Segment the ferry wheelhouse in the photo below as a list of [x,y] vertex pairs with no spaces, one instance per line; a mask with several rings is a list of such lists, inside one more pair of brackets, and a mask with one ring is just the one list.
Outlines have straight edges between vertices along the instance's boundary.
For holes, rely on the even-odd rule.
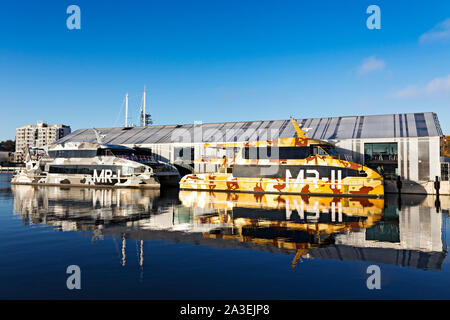
[[158,188],[167,185],[177,185],[180,179],[179,173],[175,167],[169,164],[155,160],[150,149],[133,148],[117,145],[80,142],[71,142],[69,143],[51,145],[45,149],[28,151],[25,169],[17,173],[12,179],[11,184],[42,184],[47,185],[123,187]]
[[226,149],[231,148],[238,150],[230,160],[225,157],[221,159],[200,159],[195,161],[200,162],[220,163],[220,169],[213,173],[197,173],[184,176],[180,182],[180,188],[187,190],[200,190],[263,193],[294,194],[316,194],[336,196],[359,196],[380,197],[384,196],[384,186],[382,176],[374,170],[360,164],[341,159],[333,145],[321,140],[306,138],[306,132],[301,130],[295,121],[291,120],[296,129],[297,137],[228,144],[205,144],[205,148]]

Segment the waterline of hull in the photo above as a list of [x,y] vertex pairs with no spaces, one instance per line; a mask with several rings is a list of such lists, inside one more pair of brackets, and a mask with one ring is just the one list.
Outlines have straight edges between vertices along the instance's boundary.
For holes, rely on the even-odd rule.
[[213,189],[215,190],[207,189],[197,189],[182,187],[180,187],[180,190],[187,191],[211,192],[232,193],[239,193],[258,194],[265,195],[263,194],[278,195],[287,195],[310,196],[321,196],[325,197],[354,198],[372,198],[379,199],[384,198],[384,194],[345,194],[323,193],[312,193],[290,192],[279,192],[267,191],[233,190],[229,190]]
[[132,185],[95,185],[83,184],[79,184],[45,183],[41,183],[29,182],[31,183],[23,182],[11,182],[11,185],[21,185],[42,186],[46,186],[71,187],[83,188],[106,189],[119,189],[123,188],[144,189],[160,189],[161,185],[162,184],[156,183],[152,184]]

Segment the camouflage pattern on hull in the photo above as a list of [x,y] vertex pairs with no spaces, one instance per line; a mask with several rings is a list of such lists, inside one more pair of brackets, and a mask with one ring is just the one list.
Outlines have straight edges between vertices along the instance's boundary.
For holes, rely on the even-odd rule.
[[[382,177],[373,170],[362,165],[346,161],[319,156],[314,156],[306,159],[292,160],[287,160],[276,164],[261,160],[257,160],[259,165],[267,170],[274,167],[280,174],[281,178],[234,177],[232,173],[191,174],[183,177],[180,183],[180,188],[187,190],[201,190],[218,191],[264,193],[293,194],[316,194],[342,196],[366,196],[379,197],[384,195],[384,186]],[[347,170],[363,171],[368,175],[364,177],[352,176],[348,176],[341,179],[342,171]],[[321,168],[326,169],[332,168],[330,176],[321,177],[319,172]],[[292,176],[292,168],[297,168],[297,175]],[[241,166],[252,166],[253,164],[242,162]]]

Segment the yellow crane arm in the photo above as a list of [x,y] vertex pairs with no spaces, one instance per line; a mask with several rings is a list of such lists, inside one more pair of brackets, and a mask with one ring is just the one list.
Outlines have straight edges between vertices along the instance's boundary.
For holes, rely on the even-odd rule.
[[299,138],[301,138],[305,139],[306,137],[306,131],[302,131],[300,127],[298,125],[293,117],[290,118],[290,119],[295,128],[297,134]]

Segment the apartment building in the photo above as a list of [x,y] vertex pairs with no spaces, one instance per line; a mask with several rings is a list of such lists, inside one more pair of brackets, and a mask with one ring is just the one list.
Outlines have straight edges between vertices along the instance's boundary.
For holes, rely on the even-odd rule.
[[48,124],[43,122],[39,122],[35,125],[25,125],[21,127],[16,129],[16,138],[15,161],[19,162],[24,160],[24,155],[26,147],[30,148],[35,147],[42,147],[54,142],[59,139],[71,133],[71,127],[66,125],[60,124]]

